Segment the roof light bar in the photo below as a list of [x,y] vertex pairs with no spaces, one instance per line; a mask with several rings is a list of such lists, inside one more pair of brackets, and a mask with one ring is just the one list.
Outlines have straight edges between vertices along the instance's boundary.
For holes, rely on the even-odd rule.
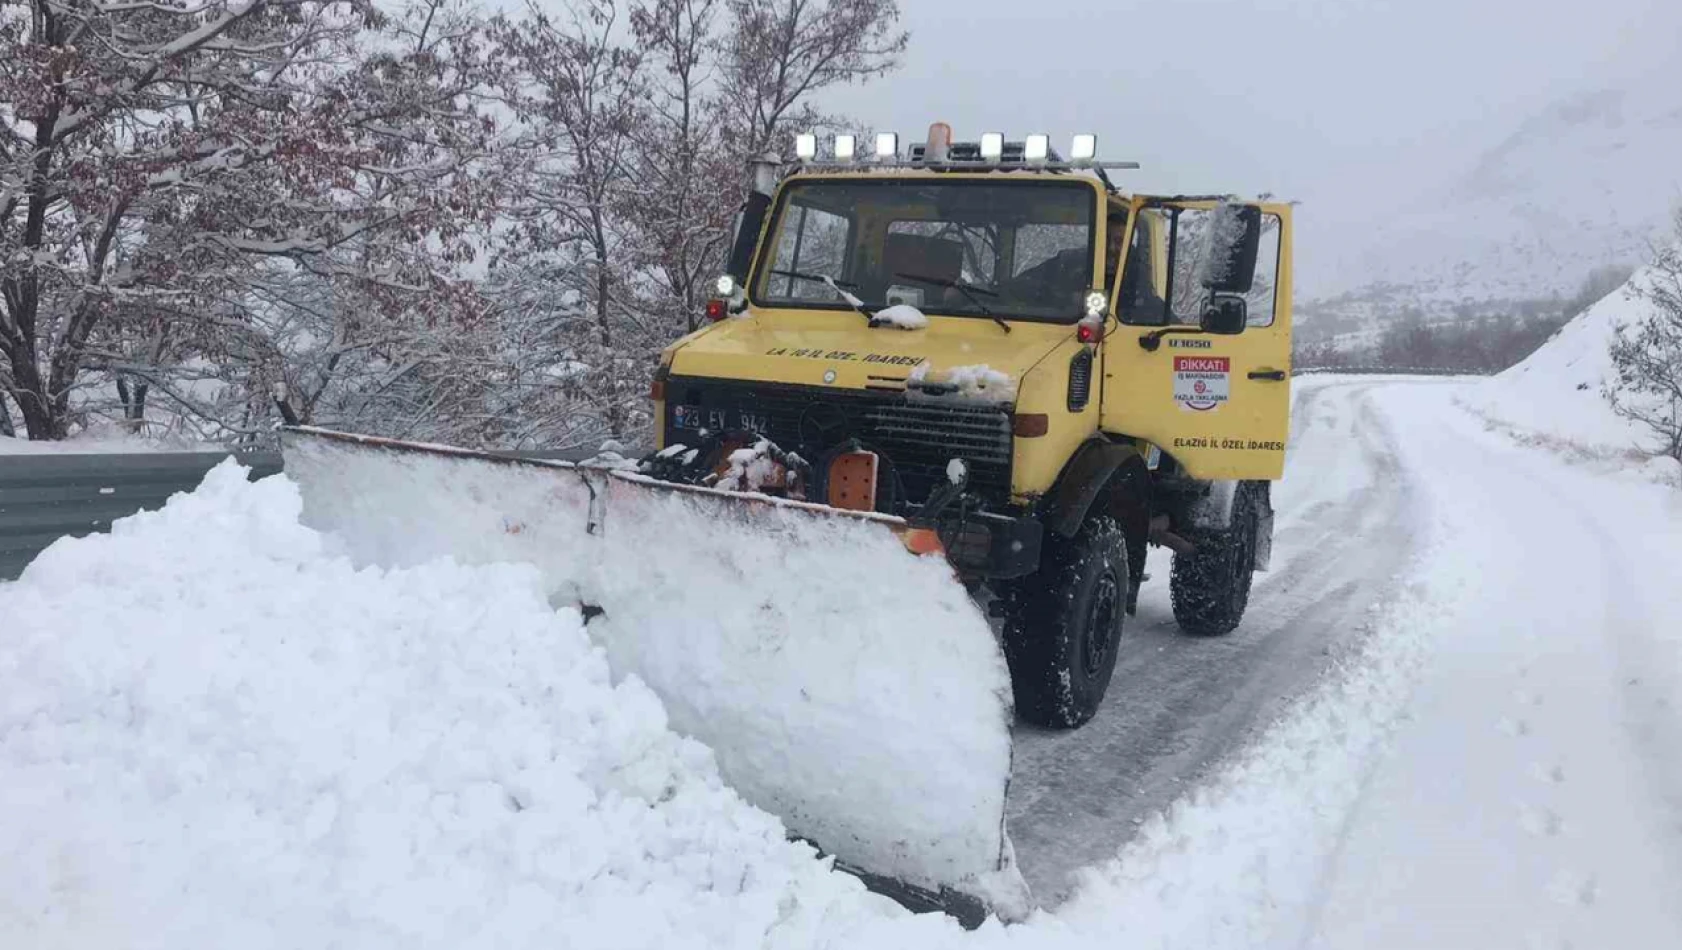
[[928,141],[913,143],[904,155],[897,132],[874,132],[873,152],[869,161],[861,151],[857,134],[839,133],[829,137],[833,148],[820,159],[816,134],[808,131],[795,136],[797,163],[809,169],[864,170],[874,167],[897,166],[959,170],[965,167],[1002,171],[1022,167],[1050,171],[1097,170],[1101,176],[1105,169],[1138,169],[1136,162],[1098,161],[1096,155],[1096,134],[1089,133],[1074,134],[1069,159],[1052,150],[1048,133],[1030,133],[1019,144],[1008,140],[1001,132],[984,132],[977,141],[954,143],[949,125],[937,122],[930,126]]
[[1028,163],[1046,163],[1049,153],[1049,136],[1042,133],[1026,135],[1023,148],[1023,160]]

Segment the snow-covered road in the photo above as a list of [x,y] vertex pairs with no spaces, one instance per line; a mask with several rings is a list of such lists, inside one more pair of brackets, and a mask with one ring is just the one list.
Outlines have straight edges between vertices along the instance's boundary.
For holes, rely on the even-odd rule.
[[1322,377],[1298,380],[1288,477],[1275,488],[1276,538],[1272,569],[1258,576],[1249,612],[1239,631],[1215,640],[1181,634],[1172,616],[1167,583],[1172,555],[1153,549],[1137,616],[1129,620],[1113,683],[1101,713],[1081,731],[1053,732],[1018,726],[1009,823],[1025,875],[1041,901],[1055,904],[1068,890],[1073,872],[1114,856],[1143,819],[1163,809],[1280,715],[1288,703],[1318,681],[1332,659],[1355,644],[1371,623],[1373,607],[1391,594],[1416,544],[1416,491],[1400,472],[1388,420],[1372,405],[1374,388],[1416,384]]
[[1038,784],[1022,766],[1017,780],[1036,790],[1063,779],[1080,789],[1079,805],[1060,814],[1046,795],[1012,828],[1036,885],[1122,846],[1120,860],[1076,874],[1081,884],[1058,917],[1131,930],[1145,946],[1454,947],[1682,947],[1682,494],[1650,481],[1651,468],[1623,473],[1592,470],[1513,439],[1509,427],[1488,425],[1459,404],[1473,385],[1464,381],[1340,380],[1311,381],[1299,399],[1292,469],[1280,495],[1280,564],[1252,602],[1253,617],[1227,642],[1177,639],[1160,593],[1142,604],[1133,647],[1154,660],[1128,669],[1177,710],[1170,716],[1149,697],[1119,695],[1099,728],[1108,748],[1080,751],[1074,736],[1029,739],[1025,758],[1051,760]]
[[1422,578],[1441,614],[1403,725],[1374,771],[1329,862],[1313,947],[1392,945],[1399,933],[1413,946],[1682,947],[1682,684],[1682,496],[1660,487],[1590,475],[1534,449],[1515,446],[1451,404],[1451,392],[1439,387],[1391,387],[1372,395],[1405,452],[1404,475],[1426,489],[1442,544]]

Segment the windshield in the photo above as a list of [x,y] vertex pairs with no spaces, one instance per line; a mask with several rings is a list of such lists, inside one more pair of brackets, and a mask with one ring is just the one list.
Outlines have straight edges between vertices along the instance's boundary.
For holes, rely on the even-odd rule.
[[1092,288],[1093,224],[1097,203],[1093,189],[1079,182],[953,180],[948,182],[903,178],[890,180],[817,181],[792,183],[783,191],[755,279],[753,301],[762,306],[848,308],[837,287],[873,309],[905,303],[931,314],[1073,322],[1082,315],[1084,295]]

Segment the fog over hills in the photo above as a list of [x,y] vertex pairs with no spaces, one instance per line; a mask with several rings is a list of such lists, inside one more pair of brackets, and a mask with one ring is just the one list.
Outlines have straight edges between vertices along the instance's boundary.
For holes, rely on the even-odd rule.
[[1574,293],[1591,270],[1607,265],[1639,265],[1647,256],[1651,241],[1663,234],[1672,208],[1682,196],[1682,83],[1654,82],[1591,89],[1560,99],[1519,123],[1456,177],[1421,190],[1415,198],[1328,231],[1300,254],[1303,290],[1300,301],[1308,323],[1328,316],[1348,330],[1365,319],[1417,308],[1428,315],[1488,309]]

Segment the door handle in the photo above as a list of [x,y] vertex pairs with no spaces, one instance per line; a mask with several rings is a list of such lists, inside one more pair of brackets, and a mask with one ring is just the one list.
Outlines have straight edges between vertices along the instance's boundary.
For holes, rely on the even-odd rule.
[[1287,377],[1287,373],[1282,370],[1254,370],[1247,374],[1248,378],[1252,380],[1284,381]]

